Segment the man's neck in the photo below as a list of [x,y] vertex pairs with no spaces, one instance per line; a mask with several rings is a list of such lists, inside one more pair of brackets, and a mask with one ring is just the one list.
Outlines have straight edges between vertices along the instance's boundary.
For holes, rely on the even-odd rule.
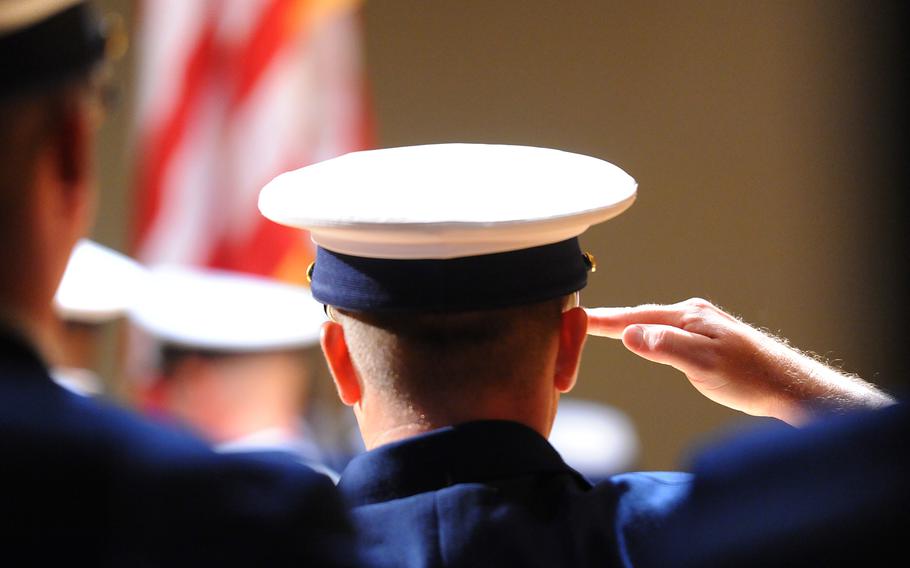
[[552,424],[548,412],[532,412],[526,407],[521,411],[501,405],[484,404],[479,400],[468,410],[459,412],[448,409],[445,413],[423,412],[410,408],[408,412],[404,412],[394,415],[384,414],[367,418],[361,407],[356,413],[366,449],[370,450],[382,445],[403,440],[438,429],[462,423],[485,420],[505,420],[519,423],[529,427],[546,437]]
[[432,425],[418,422],[396,425],[369,435],[364,433],[365,447],[369,450],[379,446],[407,439],[433,430],[437,428]]

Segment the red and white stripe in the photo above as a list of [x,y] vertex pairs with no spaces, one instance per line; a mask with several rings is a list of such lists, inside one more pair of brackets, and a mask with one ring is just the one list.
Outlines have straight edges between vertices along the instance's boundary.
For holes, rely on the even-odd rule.
[[302,281],[313,250],[307,235],[274,224],[259,216],[256,204],[259,189],[276,174],[367,146],[370,132],[361,59],[358,3],[350,0],[147,0],[142,6],[139,34],[138,154],[139,162],[135,228],[136,257],[147,264],[166,263],[194,264],[276,276],[289,281]]

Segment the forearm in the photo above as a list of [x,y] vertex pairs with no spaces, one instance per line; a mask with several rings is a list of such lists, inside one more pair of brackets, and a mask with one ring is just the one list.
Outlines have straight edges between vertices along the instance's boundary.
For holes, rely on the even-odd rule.
[[803,424],[817,416],[860,409],[875,409],[895,403],[894,399],[867,382],[829,366],[774,337],[751,326],[702,299],[695,298],[672,305],[646,305],[629,308],[589,308],[589,333],[621,339],[629,350],[648,360],[672,366],[684,373],[694,387],[706,397],[720,404],[752,415],[774,417],[795,425]]
[[771,351],[781,375],[777,381],[780,386],[778,394],[769,404],[767,415],[775,417],[793,425],[800,425],[820,416],[843,413],[856,410],[881,408],[896,403],[893,398],[875,386],[854,375],[838,370],[811,356],[769,337],[768,341],[775,342]]

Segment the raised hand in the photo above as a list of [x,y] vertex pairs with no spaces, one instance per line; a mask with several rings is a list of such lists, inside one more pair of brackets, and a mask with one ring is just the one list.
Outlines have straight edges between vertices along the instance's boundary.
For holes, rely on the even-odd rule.
[[670,305],[644,305],[626,308],[588,308],[588,334],[621,339],[630,351],[648,360],[672,366],[684,373],[694,387],[705,396],[720,404],[752,415],[775,417],[795,425],[805,422],[814,415],[860,408],[879,407],[893,403],[893,399],[859,378],[841,372],[788,346],[785,342],[760,331],[703,299],[695,298]]

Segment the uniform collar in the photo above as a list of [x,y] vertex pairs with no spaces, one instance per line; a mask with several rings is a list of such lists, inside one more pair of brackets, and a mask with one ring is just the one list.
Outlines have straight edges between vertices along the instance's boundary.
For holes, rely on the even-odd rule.
[[532,474],[571,474],[583,486],[589,486],[588,482],[565,463],[553,447],[537,432],[523,425],[508,421],[478,421],[447,427],[391,444],[385,445],[355,457],[344,470],[339,487],[354,506],[386,501],[440,489],[462,483],[481,482]]
[[23,333],[19,332],[15,326],[10,325],[0,318],[0,359],[7,369],[14,367],[18,367],[34,371],[39,371],[46,374],[47,368],[42,357]]

